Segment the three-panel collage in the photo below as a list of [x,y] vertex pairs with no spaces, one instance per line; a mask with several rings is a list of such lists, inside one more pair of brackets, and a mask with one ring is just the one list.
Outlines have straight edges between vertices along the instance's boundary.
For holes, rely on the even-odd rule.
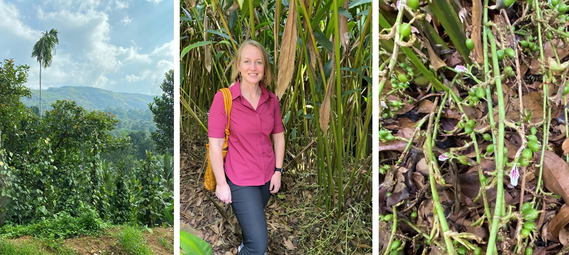
[[565,0],[193,0],[156,0],[36,1],[0,0],[0,255],[264,255],[343,254],[358,255],[463,255],[468,254],[569,255],[569,75],[569,2]]

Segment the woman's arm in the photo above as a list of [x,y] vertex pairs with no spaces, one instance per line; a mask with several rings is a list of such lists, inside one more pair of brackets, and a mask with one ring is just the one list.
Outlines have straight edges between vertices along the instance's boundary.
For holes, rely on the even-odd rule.
[[[275,155],[276,162],[275,167],[282,168],[283,166],[285,147],[285,141],[284,132],[279,132],[281,133],[272,134],[272,137]],[[271,193],[276,193],[279,191],[281,184],[281,172],[275,171],[271,179],[270,188]]]
[[283,166],[285,147],[285,141],[284,132],[281,132],[276,134],[272,134],[272,138],[273,142],[275,155],[276,159],[276,167],[278,168],[282,168]]
[[216,179],[217,184],[216,189],[216,196],[223,202],[227,204],[232,202],[231,199],[231,192],[226,180],[225,175],[223,164],[222,145],[223,147],[224,138],[213,138],[209,137],[209,153],[211,165]]

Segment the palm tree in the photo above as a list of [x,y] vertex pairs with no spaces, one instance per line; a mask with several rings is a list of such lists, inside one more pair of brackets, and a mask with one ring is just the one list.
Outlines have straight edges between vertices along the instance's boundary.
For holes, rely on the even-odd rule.
[[42,36],[36,44],[34,45],[31,57],[37,57],[37,61],[39,62],[40,66],[40,77],[39,75],[40,86],[40,119],[42,115],[41,94],[41,71],[42,67],[45,68],[51,66],[52,60],[52,51],[55,56],[55,45],[58,44],[58,38],[57,33],[59,32],[55,29],[51,29],[48,33],[48,31],[42,32]]

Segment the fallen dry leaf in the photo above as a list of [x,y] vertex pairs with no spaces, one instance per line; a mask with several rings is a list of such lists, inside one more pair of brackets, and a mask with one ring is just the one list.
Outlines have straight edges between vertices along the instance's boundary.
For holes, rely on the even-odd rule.
[[563,155],[567,155],[569,152],[569,139],[567,139],[562,143]]
[[554,193],[559,195],[563,198],[566,203],[569,202],[569,165],[561,158],[553,152],[545,150],[544,155],[544,164],[543,177],[544,183],[548,190]]
[[288,250],[292,250],[296,249],[296,248],[291,241],[288,240],[283,237],[283,239],[285,246]]
[[550,222],[548,226],[549,232],[554,239],[555,240],[559,240],[560,236],[559,238],[560,231],[566,228],[567,224],[569,224],[569,206],[565,205],[564,204],[555,216]]

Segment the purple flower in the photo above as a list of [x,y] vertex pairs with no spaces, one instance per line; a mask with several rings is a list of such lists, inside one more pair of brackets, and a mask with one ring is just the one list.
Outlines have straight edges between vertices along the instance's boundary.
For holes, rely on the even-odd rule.
[[445,153],[442,153],[444,154],[440,154],[438,157],[438,160],[441,161],[445,161],[451,158]]

